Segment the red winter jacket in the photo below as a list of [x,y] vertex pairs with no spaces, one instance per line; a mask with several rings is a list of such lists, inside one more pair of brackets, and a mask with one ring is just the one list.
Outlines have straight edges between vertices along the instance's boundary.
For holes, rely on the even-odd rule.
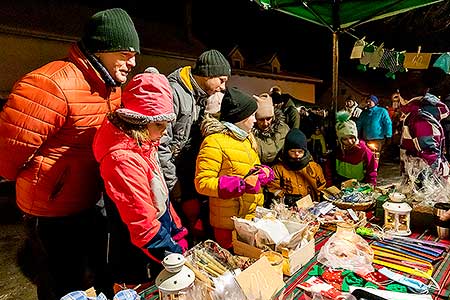
[[92,152],[92,141],[108,110],[108,98],[113,109],[120,105],[121,89],[116,87],[114,92],[105,83],[76,45],[71,48],[68,59],[51,62],[29,73],[16,83],[0,115],[0,176],[16,181],[17,204],[22,211],[31,215],[55,217],[72,215],[93,207],[100,196],[101,184],[97,163]]
[[[158,161],[157,152],[158,142],[137,145],[136,141],[120,130],[106,119],[103,125],[96,134],[93,145],[94,154],[100,165],[100,169],[107,193],[116,206],[122,220],[128,227],[132,243],[142,249],[157,244],[172,242],[171,237],[182,228],[181,222],[171,206],[168,207],[169,192]],[[162,218],[168,212],[171,218]],[[153,258],[152,253],[144,252]]]

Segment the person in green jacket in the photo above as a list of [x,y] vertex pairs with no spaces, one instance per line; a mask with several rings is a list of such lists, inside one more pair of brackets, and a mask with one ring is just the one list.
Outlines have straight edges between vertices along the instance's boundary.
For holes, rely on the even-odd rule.
[[256,112],[256,123],[252,130],[258,146],[258,153],[261,163],[271,166],[277,162],[278,155],[284,144],[284,140],[289,130],[289,126],[281,120],[280,114],[275,114],[272,98],[266,92],[258,96],[254,96],[258,104],[258,108]]
[[276,109],[278,109],[282,111],[284,117],[283,121],[288,125],[290,129],[295,128],[299,128],[300,124],[300,116],[298,112],[290,95],[281,93],[281,89],[277,86],[271,87],[270,94]]

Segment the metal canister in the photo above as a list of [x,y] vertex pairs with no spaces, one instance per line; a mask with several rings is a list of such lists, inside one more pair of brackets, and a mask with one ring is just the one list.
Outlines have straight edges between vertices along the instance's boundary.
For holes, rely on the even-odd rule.
[[436,228],[438,237],[442,239],[449,239],[450,235],[450,220],[448,221],[442,221],[440,218],[444,213],[450,209],[450,203],[436,203],[434,206],[434,215]]

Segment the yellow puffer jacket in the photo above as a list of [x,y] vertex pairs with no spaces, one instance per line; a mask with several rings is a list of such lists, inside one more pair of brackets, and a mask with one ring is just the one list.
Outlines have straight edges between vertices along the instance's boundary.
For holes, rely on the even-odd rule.
[[256,144],[252,135],[248,137],[243,141],[237,139],[229,130],[216,120],[210,119],[205,127],[210,130],[204,140],[197,158],[196,167],[195,186],[197,191],[201,194],[209,196],[210,202],[210,222],[213,227],[232,230],[234,227],[231,217],[236,216],[241,218],[252,219],[257,206],[262,206],[264,202],[262,191],[257,194],[244,194],[240,197],[228,199],[222,199],[218,197],[218,185],[219,177],[224,175],[244,177],[255,164],[261,164],[256,149]]

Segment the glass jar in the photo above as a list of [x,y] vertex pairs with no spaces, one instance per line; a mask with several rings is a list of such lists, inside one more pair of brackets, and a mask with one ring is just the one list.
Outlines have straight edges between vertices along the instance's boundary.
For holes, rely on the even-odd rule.
[[339,222],[341,223],[337,223],[336,233],[335,234],[337,238],[351,242],[358,238],[358,237],[355,230],[355,226],[346,222]]

